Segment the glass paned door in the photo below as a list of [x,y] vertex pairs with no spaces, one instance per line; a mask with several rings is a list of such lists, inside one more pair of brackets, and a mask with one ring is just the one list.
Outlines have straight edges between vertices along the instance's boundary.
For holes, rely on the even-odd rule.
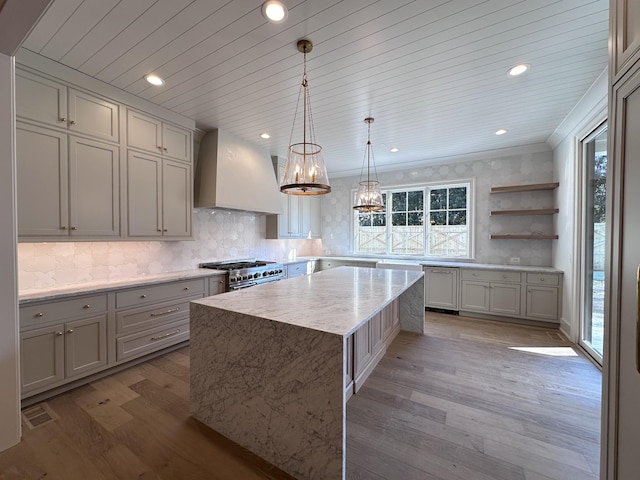
[[583,141],[583,225],[582,286],[581,345],[597,360],[602,364],[604,323],[604,285],[605,229],[606,221],[605,216],[606,194],[607,156],[607,134],[606,125],[597,130]]

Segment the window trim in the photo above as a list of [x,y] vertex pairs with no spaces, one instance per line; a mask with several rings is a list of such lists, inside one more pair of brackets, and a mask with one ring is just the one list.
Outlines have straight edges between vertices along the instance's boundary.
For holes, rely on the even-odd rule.
[[475,211],[476,207],[475,184],[475,177],[467,178],[437,181],[414,184],[404,184],[385,187],[381,187],[382,193],[387,195],[387,204],[390,200],[390,194],[394,192],[400,192],[414,190],[423,190],[425,197],[423,206],[426,222],[429,210],[428,197],[429,190],[446,187],[454,187],[464,185],[468,187],[467,198],[467,225],[469,228],[469,249],[468,256],[458,257],[437,256],[427,255],[426,251],[427,247],[427,228],[423,228],[424,244],[424,249],[422,254],[401,254],[391,253],[388,251],[390,231],[389,226],[389,217],[387,216],[385,237],[386,251],[378,253],[362,252],[355,251],[355,222],[358,212],[352,208],[357,190],[356,188],[351,188],[351,196],[350,205],[352,210],[350,225],[350,251],[352,255],[369,256],[401,257],[418,258],[422,258],[432,260],[451,260],[449,261],[471,260],[475,259]]

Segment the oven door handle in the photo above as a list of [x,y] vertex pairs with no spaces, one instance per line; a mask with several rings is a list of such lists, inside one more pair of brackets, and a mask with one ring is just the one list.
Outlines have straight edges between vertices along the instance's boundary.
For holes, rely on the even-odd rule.
[[256,282],[250,282],[250,283],[239,286],[232,286],[231,285],[230,290],[238,290],[254,286],[259,284]]

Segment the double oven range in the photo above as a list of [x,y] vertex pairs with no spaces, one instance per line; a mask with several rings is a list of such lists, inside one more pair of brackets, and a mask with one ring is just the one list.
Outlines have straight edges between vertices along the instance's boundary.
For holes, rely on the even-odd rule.
[[252,258],[250,259],[234,260],[218,262],[201,263],[198,267],[226,271],[226,291],[231,291],[280,280],[285,278],[284,268],[282,264],[276,262],[264,261],[260,261]]

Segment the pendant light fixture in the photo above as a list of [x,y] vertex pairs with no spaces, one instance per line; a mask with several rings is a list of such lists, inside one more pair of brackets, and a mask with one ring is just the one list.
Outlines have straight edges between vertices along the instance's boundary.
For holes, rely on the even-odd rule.
[[[367,117],[364,121],[367,125],[368,137],[365,154],[362,167],[359,185],[355,198],[354,209],[361,212],[371,212],[384,210],[384,205],[381,191],[375,168],[372,145],[370,138],[371,123],[375,122],[373,117]],[[366,159],[366,180],[363,180],[365,164]],[[373,168],[373,180],[370,174]]]
[[[322,147],[315,142],[315,137],[306,68],[306,54],[312,50],[313,46],[309,40],[302,39],[297,42],[297,50],[304,54],[304,66],[303,75],[298,97],[286,162],[280,188],[281,192],[294,195],[315,195],[326,194],[331,191],[325,164],[322,154]],[[303,101],[302,143],[292,143],[301,96]]]

